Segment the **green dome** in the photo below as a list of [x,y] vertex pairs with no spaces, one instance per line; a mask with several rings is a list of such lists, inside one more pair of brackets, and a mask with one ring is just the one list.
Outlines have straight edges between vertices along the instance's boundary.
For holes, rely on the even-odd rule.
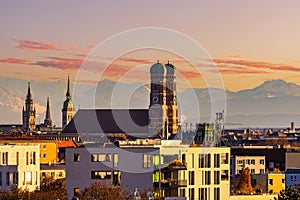
[[168,62],[169,63],[165,65],[166,71],[167,69],[167,74],[174,74],[175,72],[175,66],[171,64]]
[[165,66],[160,63],[155,63],[157,64],[152,65],[150,71],[151,74],[165,74],[166,71]]

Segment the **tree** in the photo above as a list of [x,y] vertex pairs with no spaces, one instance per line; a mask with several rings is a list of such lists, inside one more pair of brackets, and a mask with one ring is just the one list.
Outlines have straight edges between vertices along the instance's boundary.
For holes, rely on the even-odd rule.
[[278,194],[278,198],[275,197],[274,199],[277,200],[300,200],[300,194],[299,190],[296,189],[290,186],[287,186],[285,190],[281,191],[279,195]]
[[114,186],[108,183],[95,182],[95,183],[90,184],[88,188],[86,188],[82,194],[79,199],[82,200],[89,200],[93,199],[102,200],[112,200],[110,199],[119,200],[124,200],[128,198],[129,197],[129,193],[127,189],[123,187],[119,186]]
[[238,179],[236,189],[238,193],[247,194],[249,194],[253,192],[253,188],[251,184],[251,182],[250,169],[248,168],[242,168],[241,174],[240,175]]

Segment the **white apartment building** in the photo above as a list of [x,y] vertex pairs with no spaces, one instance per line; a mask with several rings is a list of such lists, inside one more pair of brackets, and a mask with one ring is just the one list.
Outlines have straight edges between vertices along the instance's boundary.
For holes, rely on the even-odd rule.
[[33,191],[40,188],[40,183],[40,149],[38,145],[0,145],[0,190],[10,190],[14,188],[18,188],[24,190]]
[[236,155],[231,157],[231,176],[233,177],[236,175],[241,173],[243,167],[244,168],[249,168],[251,174],[264,174],[265,172],[265,156],[236,156]]
[[70,148],[66,149],[66,185],[68,200],[82,192],[92,183],[97,182],[110,182],[115,185],[122,185],[128,187],[129,191],[133,193],[136,187],[141,191],[152,187],[153,185],[152,180],[153,168],[153,159],[155,155],[158,155],[158,149],[156,148],[144,145],[133,145],[130,147],[124,147],[120,148],[112,147],[99,147],[77,148]]
[[187,185],[186,189],[180,189],[183,190],[179,193],[185,193],[185,196],[189,198],[189,200],[225,200],[229,199],[230,191],[230,175],[229,177],[230,169],[230,148],[224,147],[208,147],[192,146],[187,149],[185,154],[186,164],[187,168],[185,176],[187,177]]

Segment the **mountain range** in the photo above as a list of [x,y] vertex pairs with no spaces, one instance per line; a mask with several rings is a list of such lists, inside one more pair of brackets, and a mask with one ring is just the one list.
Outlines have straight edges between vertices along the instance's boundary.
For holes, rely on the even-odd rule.
[[[226,122],[233,127],[287,127],[291,121],[300,124],[300,86],[296,84],[287,82],[282,80],[270,80],[254,88],[235,92],[219,88],[193,88],[178,92],[178,102],[182,123],[186,122],[191,123],[210,121],[211,117],[215,115],[214,111],[221,111],[225,104]],[[83,108],[148,108],[149,104],[149,86],[141,83],[118,83],[108,80],[102,80],[98,85],[94,86],[87,84],[76,84],[73,88],[73,99],[76,109]],[[21,124],[21,112],[27,91],[27,81],[18,79],[8,78],[0,78],[0,124]],[[31,89],[34,101],[37,111],[37,123],[42,123],[44,119],[46,102],[47,97],[50,97],[51,115],[54,122],[57,126],[61,126],[61,112],[62,104],[65,99],[65,92],[66,82],[57,81],[55,82],[41,82],[31,81]],[[222,102],[222,97],[226,97],[226,103]]]

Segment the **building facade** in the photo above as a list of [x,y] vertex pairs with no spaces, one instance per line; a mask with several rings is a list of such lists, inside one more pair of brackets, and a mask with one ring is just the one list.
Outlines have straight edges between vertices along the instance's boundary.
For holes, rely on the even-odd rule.
[[291,169],[287,169],[285,174],[286,178],[286,184],[287,186],[291,186],[297,189],[299,189],[300,187],[300,169],[298,168],[289,168]]
[[230,162],[231,170],[231,176],[233,177],[240,174],[242,170],[242,168],[249,168],[251,174],[264,174],[265,172],[265,156],[237,156],[235,155],[231,157],[231,164]]
[[23,105],[22,116],[23,126],[23,130],[27,133],[32,132],[36,127],[36,112],[35,108],[33,104],[33,98],[31,92],[30,86],[30,82],[28,82],[28,90],[27,95],[25,101],[25,108]]
[[24,146],[16,145],[0,145],[0,190],[9,190],[17,188],[24,190],[33,191],[40,188],[40,164],[39,145],[28,145]]
[[109,182],[114,185],[121,185],[128,187],[130,192],[134,192],[136,188],[140,190],[152,188],[153,160],[154,155],[158,155],[158,150],[152,147],[139,146],[141,147],[116,148],[114,147],[98,147],[76,148],[72,148],[66,149],[66,187],[68,198],[69,199],[83,192],[91,183],[98,182]]
[[187,187],[180,192],[182,196],[183,194],[191,200],[206,200],[210,199],[219,200],[225,200],[229,199],[230,191],[230,148],[224,147],[210,147],[192,146],[188,148],[185,154],[186,164],[187,169],[185,175],[187,180]]

